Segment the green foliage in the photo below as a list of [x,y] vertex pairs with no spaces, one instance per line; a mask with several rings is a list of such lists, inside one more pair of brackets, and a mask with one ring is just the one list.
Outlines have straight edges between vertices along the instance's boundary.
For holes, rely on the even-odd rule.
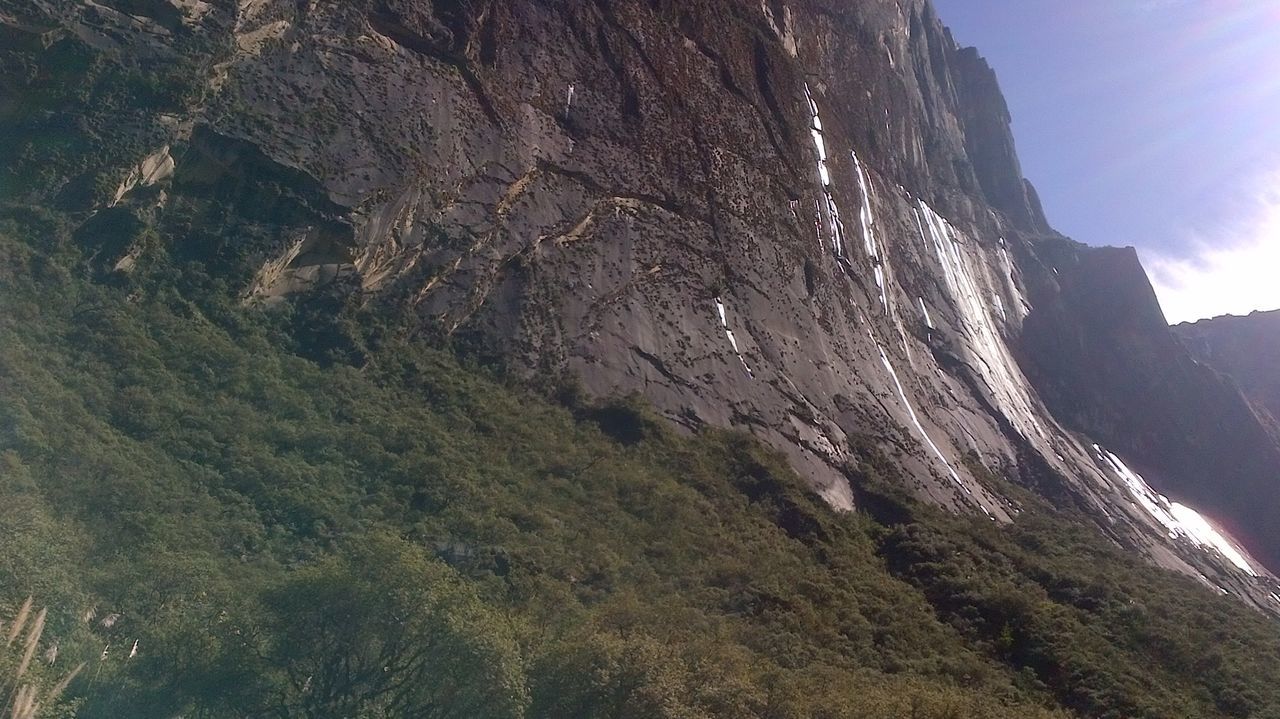
[[[355,717],[396,717],[502,719],[523,716],[529,699],[525,670],[514,619],[485,605],[468,581],[420,548],[397,537],[376,535],[353,540],[335,555],[283,575],[247,604],[224,605],[215,618],[178,623],[175,633],[153,639],[151,655],[136,668],[138,681],[124,705],[147,707],[135,715],[160,717],[189,712],[200,716]],[[158,706],[147,697],[153,685],[164,685],[166,701]]]
[[183,111],[198,102],[212,64],[226,51],[197,36],[186,34],[178,42],[181,52],[171,57],[119,56],[100,52],[64,33],[49,47],[36,52],[19,45],[0,47],[0,84],[9,98],[0,114],[0,129],[6,141],[0,144],[0,201],[16,198],[54,203],[67,207],[105,202],[124,178],[125,168],[158,148],[169,134],[155,122],[158,116]]
[[315,321],[241,306],[199,268],[155,258],[128,282],[94,283],[84,255],[56,217],[31,213],[0,223],[0,537],[0,607],[37,592],[87,676],[68,688],[82,717],[542,717],[657,718],[1236,717],[1274,717],[1280,702],[1280,632],[1271,622],[1194,584],[1129,559],[1099,537],[1034,501],[1011,527],[937,512],[899,496],[894,463],[867,450],[861,514],[835,514],[774,454],[742,434],[717,431],[678,437],[633,397],[592,403],[564,381],[541,393],[461,363],[448,352],[399,342],[390,330],[361,348],[359,369],[314,348]]
[[271,685],[285,688],[276,713],[281,716],[333,716],[503,719],[523,716],[528,694],[520,651],[510,620],[482,604],[475,592],[444,564],[402,540],[377,538],[293,574],[284,585],[265,595],[266,635],[272,638],[264,653],[262,671]]

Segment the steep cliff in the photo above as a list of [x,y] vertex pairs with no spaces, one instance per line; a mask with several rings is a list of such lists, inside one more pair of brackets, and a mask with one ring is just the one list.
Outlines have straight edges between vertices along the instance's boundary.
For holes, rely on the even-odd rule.
[[1133,249],[1094,249],[1058,243],[1042,245],[1043,259],[1053,264],[1052,281],[1030,291],[1036,310],[1028,317],[1020,344],[1024,349],[1028,372],[1049,407],[1064,423],[1105,443],[1130,460],[1158,490],[1214,516],[1269,566],[1280,564],[1280,530],[1271,519],[1280,496],[1280,441],[1269,418],[1259,416],[1231,379],[1195,361],[1167,326],[1154,293]]
[[1277,369],[1276,358],[1280,356],[1280,310],[1267,312],[1255,312],[1242,317],[1228,315],[1192,323],[1185,323],[1174,326],[1174,332],[1188,352],[1198,361],[1231,377],[1254,406],[1269,413],[1273,420],[1280,416],[1280,373]]
[[[1110,449],[1167,479],[1189,505],[1213,509],[1259,558],[1278,566],[1275,537],[1255,526],[1260,517],[1223,504],[1220,489],[1262,494],[1276,451],[1229,390],[1187,368],[1183,376],[1144,375],[1124,388],[1151,401],[1129,402],[1089,371],[1122,348],[1128,322],[1157,354],[1172,337],[1158,332],[1137,261],[1078,247],[1052,233],[1020,169],[995,75],[974,50],[958,48],[926,0],[629,2],[409,2],[88,0],[1,5],[15,63],[3,86],[30,101],[0,107],[6,133],[4,199],[76,212],[100,273],[128,276],[164,241],[169,255],[204,267],[247,303],[302,301],[321,292],[341,307],[396,308],[408,333],[448,338],[529,374],[570,372],[594,395],[638,392],[680,427],[743,427],[784,452],[834,507],[853,508],[864,462],[887,455],[910,476],[914,493],[944,506],[1013,521],[1020,507],[991,477],[1007,477],[1093,518],[1112,538],[1160,563],[1269,606],[1270,578],[1189,510],[1158,495]],[[1240,425],[1230,449],[1247,467],[1233,480],[1209,486],[1191,474],[1220,460],[1191,442],[1210,420]],[[1197,402],[1166,406],[1159,395],[1171,382]],[[1217,415],[1163,416],[1189,407],[1219,406]],[[1089,283],[1111,283],[1115,295],[1093,296]],[[1121,328],[1090,326],[1095,312]]]

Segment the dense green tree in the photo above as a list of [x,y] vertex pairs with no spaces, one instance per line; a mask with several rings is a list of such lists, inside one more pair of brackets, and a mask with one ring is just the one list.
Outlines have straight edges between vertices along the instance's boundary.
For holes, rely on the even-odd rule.
[[161,250],[131,277],[98,281],[72,232],[57,215],[0,211],[0,611],[37,595],[61,649],[57,663],[31,675],[54,681],[80,660],[90,665],[66,692],[79,717],[506,717],[842,719],[993,717],[1276,717],[1280,701],[1280,631],[1273,621],[1190,580],[1146,565],[1087,526],[1026,494],[1018,521],[1008,525],[940,512],[900,496],[896,463],[864,446],[856,472],[863,512],[833,513],[780,458],[745,435],[714,430],[678,437],[633,397],[594,402],[563,388],[545,393],[459,358],[447,347],[357,337],[359,368],[328,351],[314,353],[317,314],[247,307],[197,264],[178,262]]
[[475,593],[454,571],[407,542],[376,536],[346,548],[338,556],[299,571],[264,597],[263,672],[277,692],[260,713],[289,719],[327,717],[420,717],[424,719],[512,719],[522,716],[529,698],[514,620],[484,605]]

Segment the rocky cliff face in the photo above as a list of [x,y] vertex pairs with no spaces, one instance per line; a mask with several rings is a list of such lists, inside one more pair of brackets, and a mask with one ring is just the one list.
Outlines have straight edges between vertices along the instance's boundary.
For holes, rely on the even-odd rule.
[[1051,410],[1062,422],[1108,445],[1138,467],[1157,490],[1205,511],[1226,525],[1268,566],[1280,566],[1280,528],[1271,519],[1280,497],[1280,445],[1273,425],[1255,411],[1231,380],[1192,358],[1168,327],[1157,300],[1133,250],[1083,248],[1065,243],[1042,243],[1042,258],[1051,263],[1052,273],[1030,291],[1035,309],[1028,318],[1019,344],[1028,374]]
[[1276,360],[1280,355],[1280,311],[1256,312],[1244,317],[1228,316],[1177,325],[1172,330],[1194,359],[1230,377],[1257,409],[1265,411],[1273,421],[1280,416],[1280,372]]
[[[161,236],[174,256],[208,266],[248,302],[276,303],[324,289],[361,303],[383,302],[409,312],[413,329],[469,340],[528,372],[572,372],[594,393],[639,392],[682,427],[731,426],[746,429],[782,450],[833,506],[854,507],[856,480],[875,457],[889,457],[911,477],[916,494],[948,507],[1015,521],[1019,507],[991,476],[1004,477],[1086,512],[1116,541],[1263,605],[1273,604],[1262,568],[1187,509],[1158,495],[1113,452],[1144,459],[1187,440],[1187,426],[1160,420],[1135,437],[1123,402],[1071,405],[1075,393],[1101,389],[1081,366],[1053,359],[1107,354],[1123,332],[1093,333],[1090,281],[1119,288],[1104,309],[1117,323],[1152,325],[1141,268],[1126,254],[1085,249],[1052,233],[1020,171],[995,75],[975,51],[958,48],[926,0],[483,1],[84,0],[0,6],[23,71],[6,74],[5,88],[36,100],[0,109],[13,144],[2,190],[6,201],[62,206],[77,212],[106,272],[128,273]],[[75,152],[48,152],[49,118],[58,123]],[[1233,525],[1259,557],[1274,558],[1242,521]],[[138,83],[125,114],[112,116],[109,100]],[[81,85],[79,100],[45,88],[57,78]],[[1210,381],[1196,395],[1238,409]],[[191,87],[158,70],[180,62]],[[1269,458],[1259,436],[1237,449]],[[1133,389],[1154,392],[1163,379]]]

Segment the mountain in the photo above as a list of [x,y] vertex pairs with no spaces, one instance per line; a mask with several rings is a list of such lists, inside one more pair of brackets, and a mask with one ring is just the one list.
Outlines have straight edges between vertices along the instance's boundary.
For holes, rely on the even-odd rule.
[[1059,293],[1055,300],[1036,302],[1042,313],[1028,320],[1023,338],[1029,373],[1046,402],[1065,423],[1114,448],[1151,482],[1156,490],[1213,516],[1265,563],[1274,566],[1280,531],[1270,519],[1274,503],[1280,501],[1280,440],[1274,423],[1260,416],[1233,381],[1195,359],[1194,346],[1169,331],[1152,290],[1133,250],[1116,251],[1104,262],[1102,250],[1078,259],[1069,254],[1057,260]]
[[1243,317],[1229,315],[1175,326],[1174,331],[1191,356],[1201,363],[1229,376],[1256,408],[1267,412],[1273,420],[1280,415],[1280,378],[1275,370],[1274,359],[1280,351],[1280,311],[1255,312]]
[[[6,26],[33,72],[7,78],[11,96],[34,100],[7,107],[9,199],[75,210],[100,271],[122,276],[144,261],[156,235],[182,238],[167,250],[201,266],[250,304],[322,298],[331,317],[373,308],[396,332],[447,339],[530,376],[569,374],[592,396],[639,392],[670,420],[692,432],[704,426],[744,428],[780,450],[834,507],[852,509],[864,447],[891,453],[908,470],[918,497],[1009,522],[1018,504],[983,482],[967,460],[1092,515],[1109,534],[1171,568],[1213,577],[1280,561],[1271,511],[1280,446],[1233,393],[1178,351],[1133,254],[1077,245],[1051,231],[1018,165],[1006,108],[993,72],[974,50],[959,48],[927,2],[693,3],[181,3],[36,3],[12,9]],[[1155,512],[1142,509],[1151,493],[1126,460],[1160,491],[1209,512],[1258,559],[1230,563],[1203,551],[1157,495]],[[358,342],[329,331],[327,352],[341,361],[359,361]]]
[[[384,586],[401,569],[455,586],[503,587],[510,611],[551,622],[540,590],[589,605],[661,573],[662,561],[633,555],[638,516],[676,537],[705,521],[685,544],[660,544],[687,584],[736,585],[730,570],[712,572],[680,552],[714,541],[717,517],[734,529],[725,555],[740,563],[755,529],[779,544],[778,566],[820,554],[821,593],[849,578],[837,557],[867,551],[862,571],[910,586],[907,596],[1028,697],[1092,715],[1136,716],[1160,701],[1132,698],[1151,677],[1083,681],[1127,642],[1101,628],[1159,585],[1118,557],[1124,551],[1264,614],[1278,614],[1280,437],[1238,388],[1169,329],[1134,250],[1087,247],[1053,231],[1020,168],[997,78],[975,49],[959,47],[926,0],[650,0],[219,0],[1,0],[0,186],[15,307],[49,307],[48,330],[13,325],[12,386],[38,393],[66,416],[13,410],[4,448],[52,487],[50,517],[78,517],[85,536],[102,537],[91,506],[136,529],[129,555],[182,543],[182,533],[130,512],[120,496],[144,496],[153,511],[189,512],[226,553],[272,576],[310,566],[318,585]],[[743,616],[787,616],[766,629],[779,646],[734,648],[783,663],[817,655],[822,621],[782,640],[795,605],[783,573],[731,600]],[[387,538],[341,553],[342,539],[372,527],[425,544],[463,577],[424,568],[415,548],[383,573],[353,577]],[[129,482],[100,491],[82,466],[122,451],[112,473],[164,477],[167,504]],[[1040,563],[1057,542],[1105,560],[1092,580]],[[263,589],[264,637],[295,636],[282,596]],[[481,590],[427,598],[486,625]],[[1226,715],[1265,705],[1229,697],[1217,684],[1191,699]],[[636,483],[593,496],[596,452]],[[150,609],[168,605],[106,580],[94,589]],[[206,635],[239,665],[270,650]],[[93,441],[61,448],[58,425],[71,417]],[[596,667],[651,649],[601,644]],[[540,388],[567,407],[558,411],[501,383]],[[1077,630],[1089,638],[1089,663],[1062,649]],[[515,453],[498,481],[477,458]],[[700,618],[678,575],[662,586]],[[603,554],[567,560],[575,541],[596,542]],[[704,504],[668,475],[686,466]],[[222,512],[244,535],[231,538],[210,517]],[[359,428],[360,419],[388,423],[386,438]],[[432,448],[474,482],[453,479]],[[595,516],[564,496],[603,503]],[[1064,630],[1079,610],[1092,628]],[[725,708],[687,716],[762,714]],[[676,510],[680,501],[702,509],[698,520]],[[57,391],[73,379],[85,400]],[[593,449],[576,457],[564,436]],[[1137,571],[1141,589],[1115,581]],[[484,635],[491,650],[514,639]]]
[[[419,343],[388,343],[359,368],[310,360],[311,331],[286,313],[246,308],[198,270],[158,260],[141,283],[120,284],[89,279],[72,224],[27,211],[6,213],[0,229],[0,537],[0,619],[17,641],[0,645],[0,677],[38,692],[43,717],[415,717],[681,719],[689,717],[885,719],[1270,716],[1280,707],[1280,630],[1272,617],[1189,576],[1165,571],[1105,537],[1083,518],[987,475],[986,481],[1021,504],[1017,522],[997,524],[979,513],[952,513],[909,498],[910,478],[892,455],[872,452],[861,470],[859,512],[835,512],[776,454],[745,434],[710,429],[683,437],[635,397],[589,402],[567,385],[547,394]],[[61,701],[47,700],[71,676]]]

